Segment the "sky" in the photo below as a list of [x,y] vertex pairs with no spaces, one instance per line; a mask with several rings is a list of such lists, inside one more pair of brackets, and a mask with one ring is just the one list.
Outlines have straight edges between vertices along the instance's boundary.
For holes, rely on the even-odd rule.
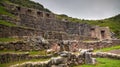
[[114,16],[118,14],[120,14],[120,0],[31,0],[37,2],[38,2],[44,6],[44,7],[49,9],[51,11],[57,14],[65,14],[71,17],[82,19],[84,19],[95,20],[108,18]]

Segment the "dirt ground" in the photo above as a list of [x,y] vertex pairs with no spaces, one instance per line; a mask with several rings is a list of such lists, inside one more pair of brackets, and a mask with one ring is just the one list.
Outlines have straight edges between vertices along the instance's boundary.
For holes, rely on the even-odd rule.
[[120,49],[118,50],[114,50],[108,51],[111,53],[120,54]]

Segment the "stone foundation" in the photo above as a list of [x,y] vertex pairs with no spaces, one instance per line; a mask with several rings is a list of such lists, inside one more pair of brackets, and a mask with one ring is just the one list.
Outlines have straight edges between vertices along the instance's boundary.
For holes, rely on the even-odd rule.
[[27,52],[25,53],[4,53],[0,54],[0,62],[1,64],[6,63],[17,61],[26,60],[36,59],[47,58],[51,58],[52,56],[53,55],[48,55],[44,56],[40,55],[33,55],[33,56],[28,54]]
[[53,48],[51,47],[55,45],[53,44],[58,44],[56,45],[60,46],[60,51],[73,51],[71,52],[76,51],[77,51],[81,48],[82,49],[91,49],[89,48],[94,49],[100,49],[104,48],[109,47],[120,45],[120,40],[115,40],[103,42],[104,41],[96,42],[91,42],[93,43],[89,42],[91,43],[84,42],[80,42],[76,40],[65,40],[63,44],[63,40],[62,42],[58,40],[54,41],[47,40],[49,41],[49,44],[45,43],[47,44],[43,43],[40,42],[42,41],[39,41],[33,42],[32,40],[28,42],[19,41],[17,42],[0,43],[0,50],[10,50],[19,51],[23,51],[38,50],[49,49],[50,47]]
[[61,55],[58,57],[54,57],[47,61],[39,62],[27,62],[20,64],[18,64],[10,66],[11,67],[30,67],[28,66],[33,67],[71,67],[73,65],[79,65],[84,63],[84,59],[83,58],[81,55],[77,55],[70,53],[65,53],[64,57],[63,55]]
[[90,42],[86,42],[75,40],[63,40],[59,42],[60,48],[61,46],[61,51],[73,51],[71,52],[79,51],[79,49],[91,49],[95,50],[96,49],[100,49],[109,47],[116,46],[120,45],[120,40],[116,40],[106,41],[96,41]]
[[31,43],[32,44],[24,42],[19,41],[21,42],[14,42],[4,43],[0,43],[0,50],[6,50],[19,51],[25,51],[38,50],[42,50],[48,48],[46,47],[50,47],[48,45],[40,44],[34,44],[34,45]]
[[80,42],[79,47],[79,48],[86,49],[90,49],[91,48],[96,49],[100,49],[104,48],[109,47],[120,45],[120,40],[112,40],[110,41],[104,41],[92,42]]

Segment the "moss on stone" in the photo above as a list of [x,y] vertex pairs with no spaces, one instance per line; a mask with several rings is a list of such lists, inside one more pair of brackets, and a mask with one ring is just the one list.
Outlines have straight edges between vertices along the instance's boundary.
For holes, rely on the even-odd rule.
[[8,22],[4,20],[0,20],[0,24],[3,25],[11,27],[16,26],[16,25],[10,22]]
[[18,41],[18,39],[14,38],[0,38],[0,42],[9,42]]

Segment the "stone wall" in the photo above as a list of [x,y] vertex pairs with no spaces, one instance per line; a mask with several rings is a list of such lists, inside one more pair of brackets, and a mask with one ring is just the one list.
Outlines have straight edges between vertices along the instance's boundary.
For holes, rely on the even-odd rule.
[[4,25],[0,25],[0,37],[12,37],[16,36],[20,37],[25,36],[30,36],[37,35],[35,36],[40,35],[41,35],[42,37],[43,33],[42,31],[29,28],[20,27],[16,27],[12,26],[14,27],[9,27]]
[[53,55],[48,55],[44,56],[40,55],[30,55],[26,52],[27,53],[23,52],[25,53],[1,53],[0,56],[0,64],[12,62],[16,61],[27,60],[36,59],[47,58],[51,58],[52,56]]
[[91,48],[96,49],[100,49],[108,47],[120,45],[120,40],[113,40],[111,41],[104,41],[92,42],[80,42],[79,46],[80,48],[89,49]]
[[36,41],[34,42],[35,39],[32,39],[34,40],[30,40],[29,42],[24,42],[20,41],[16,42],[2,43],[0,43],[0,50],[8,50],[23,51],[38,50],[40,50],[52,48],[53,45],[54,47],[54,44],[58,44],[59,47],[60,45],[60,51],[73,51],[71,52],[76,51],[77,51],[81,48],[82,49],[91,49],[89,48],[96,49],[100,49],[104,48],[109,47],[120,45],[120,40],[116,40],[104,42],[91,42],[93,43],[89,42],[91,43],[76,41],[78,40],[70,40],[58,41],[60,40],[53,41],[55,40],[51,41],[53,40],[48,40],[49,43],[45,43],[40,41]]
[[6,50],[19,51],[26,51],[37,50],[41,50],[48,49],[50,45],[39,42],[32,42],[34,41],[28,42],[19,41],[17,42],[12,42],[4,43],[0,43],[0,50]]
[[9,53],[3,53],[1,54],[0,55],[0,63],[2,64],[3,63],[7,63],[15,61],[19,61],[25,59],[23,60],[27,59],[28,53],[23,54],[25,53],[21,54],[17,54]]
[[34,67],[70,67],[74,65],[77,65],[84,64],[84,60],[82,56],[81,55],[77,55],[70,53],[64,53],[64,55],[61,54],[59,57],[52,57],[50,60],[41,62],[27,62],[20,64],[13,65],[10,67],[28,67],[28,66],[32,67],[36,66]]
[[111,35],[109,27],[105,27],[93,26],[91,29],[91,37],[94,38],[102,40],[110,40],[111,39]]
[[53,13],[49,13],[34,9],[24,7],[18,6],[11,4],[4,4],[4,7],[10,12],[16,16],[16,19],[8,17],[9,16],[0,16],[1,19],[3,20],[10,21],[18,26],[30,27],[33,28],[44,31],[56,31],[61,32],[59,31],[64,32],[69,34],[73,34],[77,35],[76,34],[81,36],[85,36],[88,37],[90,35],[89,30],[90,32],[90,28],[91,26],[87,24],[83,23],[66,22],[65,22],[61,20],[56,19],[54,14]]
[[[45,32],[43,33],[47,33],[46,31],[54,31],[67,33],[67,36],[72,35],[79,35],[78,37],[82,36],[85,37],[91,38],[104,39],[109,39],[111,38],[111,34],[110,33],[109,28],[104,27],[100,27],[96,26],[96,27],[83,23],[78,23],[66,21],[64,21],[56,19],[56,18],[55,14],[41,11],[40,10],[28,8],[16,5],[10,4],[3,4],[6,9],[10,12],[16,16],[16,18],[12,18],[8,16],[0,16],[0,19],[4,20],[9,21],[17,25],[17,26],[21,26],[33,28],[39,30],[41,31],[38,31],[36,32],[40,33],[38,32],[43,31]],[[7,34],[6,32],[6,36],[8,36],[9,36],[9,34],[7,35]],[[3,31],[4,32],[0,32],[2,34],[5,32]],[[11,36],[15,36],[11,34],[10,36]],[[59,38],[58,36],[57,40]],[[3,36],[5,35],[0,35]],[[60,36],[62,35],[57,35]],[[80,39],[82,39],[81,37]]]
[[91,42],[85,42],[74,40],[64,40],[60,42],[59,42],[61,49],[61,51],[65,51],[63,50],[68,51],[73,51],[71,52],[75,51],[79,51],[79,49],[100,49],[109,47],[116,46],[120,45],[120,40],[116,40],[106,41],[101,41],[93,42],[95,41]]

